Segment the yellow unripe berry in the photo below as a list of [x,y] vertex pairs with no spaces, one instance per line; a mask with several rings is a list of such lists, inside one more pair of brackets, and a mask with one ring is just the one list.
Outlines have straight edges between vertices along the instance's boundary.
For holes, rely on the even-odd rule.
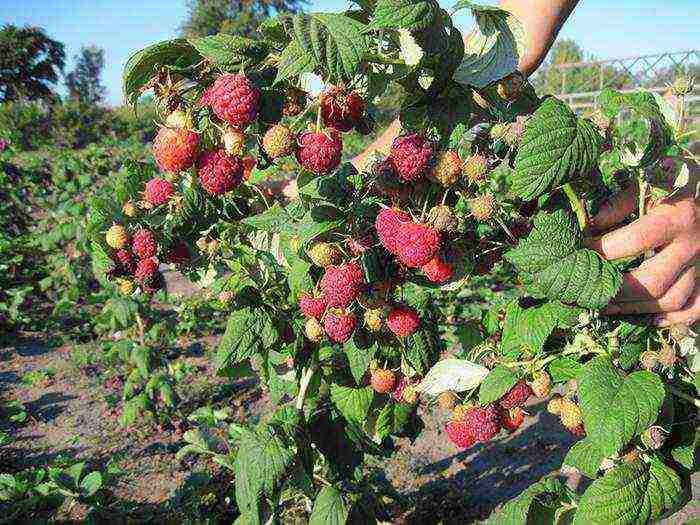
[[107,230],[105,237],[107,244],[111,247],[115,249],[121,249],[127,244],[128,240],[128,236],[123,226],[115,224]]

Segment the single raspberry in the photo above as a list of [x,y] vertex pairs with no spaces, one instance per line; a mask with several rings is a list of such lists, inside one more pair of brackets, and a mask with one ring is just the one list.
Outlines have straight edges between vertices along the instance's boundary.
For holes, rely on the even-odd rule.
[[514,432],[521,426],[524,421],[525,414],[521,407],[516,407],[509,410],[505,410],[505,409],[501,411],[501,423],[503,427],[510,433]]
[[399,337],[407,337],[414,333],[420,325],[420,319],[415,309],[408,306],[397,306],[390,311],[387,317],[387,325],[394,334]]
[[176,109],[169,114],[166,119],[166,126],[170,128],[175,128],[192,129],[193,125],[192,119],[190,114],[181,110]]
[[442,260],[442,259],[439,255],[435,255],[430,261],[421,267],[421,269],[429,281],[440,284],[449,281],[453,275],[453,270],[452,265]]
[[651,350],[645,350],[640,356],[639,361],[642,368],[646,370],[651,371],[659,364],[659,352]]
[[407,384],[404,389],[401,396],[401,401],[407,404],[413,405],[418,402],[419,393],[415,386],[410,384]]
[[342,311],[330,310],[325,316],[323,322],[323,326],[328,337],[333,341],[342,344],[349,340],[355,329],[357,322],[357,317],[353,314]]
[[560,405],[560,412],[559,414],[562,425],[569,429],[577,428],[582,422],[582,415],[580,407],[574,402],[568,399],[563,398]]
[[469,203],[472,215],[479,221],[487,221],[493,216],[495,209],[495,202],[493,196],[489,194],[484,194],[472,199]]
[[552,387],[551,378],[548,373],[544,371],[539,371],[541,372],[536,373],[534,377],[532,382],[530,382],[530,386],[535,396],[539,398],[546,398],[550,394]]
[[327,304],[324,296],[315,297],[307,293],[305,293],[300,296],[299,302],[299,306],[303,314],[307,317],[312,317],[318,319],[322,317],[326,309]]
[[342,140],[339,134],[333,130],[327,130],[323,132],[307,132],[300,135],[298,142],[298,148],[296,154],[297,162],[304,168],[318,175],[323,175],[329,173],[339,166],[341,161],[343,145]]
[[190,260],[190,256],[191,257],[189,248],[186,243],[180,242],[170,247],[166,255],[166,259],[168,263],[175,264],[182,264]]
[[142,283],[153,278],[158,270],[158,263],[152,258],[145,258],[138,261],[134,275],[137,280]]
[[464,421],[450,421],[445,426],[445,432],[452,443],[461,448],[466,449],[474,445],[476,441],[474,434],[472,433],[470,425]]
[[555,415],[559,415],[563,398],[559,395],[554,395],[547,405],[547,411],[551,414]]
[[120,292],[124,295],[130,295],[133,293],[135,286],[134,282],[128,279],[122,279],[118,281],[118,287]]
[[436,164],[431,173],[431,176],[437,180],[442,186],[447,187],[452,186],[460,177],[462,169],[462,162],[457,152],[453,150],[449,150],[439,154]]
[[116,249],[120,249],[124,247],[128,242],[128,235],[124,227],[115,223],[114,225],[109,228],[106,233],[105,236],[106,243],[112,248]]
[[398,175],[406,181],[415,181],[421,178],[433,154],[432,148],[429,142],[424,138],[415,134],[410,134],[397,137],[393,142],[389,156],[389,160]]
[[348,306],[358,297],[361,288],[364,283],[364,276],[359,266],[353,262],[342,264],[342,265],[326,267],[326,271],[319,284],[326,297],[329,306],[344,308]]
[[500,399],[498,403],[502,408],[509,409],[524,405],[528,398],[532,396],[533,392],[531,388],[524,380],[520,380],[505,394]]
[[158,246],[154,235],[150,230],[142,229],[134,234],[132,242],[132,251],[141,259],[145,259],[156,255]]
[[162,127],[159,130],[153,142],[153,153],[157,164],[162,171],[175,173],[179,173],[193,166],[197,156],[199,144],[199,134],[187,129]]
[[175,193],[175,188],[171,182],[161,177],[155,177],[146,183],[144,195],[147,202],[154,206],[158,206],[167,203]]
[[363,237],[349,237],[346,242],[348,249],[355,255],[360,255],[366,251],[371,247],[371,236],[365,236]]
[[442,409],[452,411],[457,405],[458,399],[456,395],[451,391],[446,391],[439,394],[437,399],[437,403]]
[[228,155],[235,156],[241,156],[244,151],[247,137],[242,131],[235,129],[227,129],[222,137],[225,151]]
[[473,408],[468,411],[465,417],[465,421],[469,427],[470,431],[478,442],[488,442],[498,433],[501,427],[501,419],[499,411],[496,405],[491,404],[484,407]]
[[320,342],[324,338],[325,334],[324,329],[316,318],[310,317],[312,318],[308,318],[305,324],[305,334],[307,338],[313,342]]
[[316,266],[325,268],[338,262],[341,255],[339,251],[331,244],[324,242],[320,242],[315,244],[308,250],[307,255]]
[[659,363],[663,366],[667,368],[672,368],[677,361],[677,356],[676,351],[672,345],[664,344],[658,353],[659,355]]
[[479,183],[485,180],[488,170],[488,159],[484,156],[480,154],[475,154],[468,158],[463,165],[463,170],[469,181],[473,183]]
[[375,227],[380,242],[390,253],[397,254],[396,241],[396,233],[400,224],[406,222],[411,222],[411,216],[400,210],[393,208],[383,208],[378,214],[375,221]]
[[211,106],[215,115],[223,121],[238,129],[243,130],[256,119],[260,108],[260,91],[244,74],[224,74],[219,77],[210,88],[205,91],[200,100],[201,106]]
[[457,230],[459,225],[459,221],[451,208],[445,205],[439,205],[434,207],[428,212],[427,223],[428,224],[435,229],[442,232],[453,232]]
[[125,249],[120,249],[115,252],[114,257],[115,262],[121,267],[122,273],[130,275],[134,273],[136,266],[131,253]]
[[307,96],[306,92],[296,88],[291,87],[286,90],[282,109],[283,116],[292,117],[300,114],[303,110],[306,104],[306,100]]
[[198,177],[201,185],[208,193],[214,196],[220,196],[232,190],[241,183],[243,176],[243,165],[239,157],[229,155],[222,149],[205,151],[200,158],[197,165]]
[[388,369],[381,369],[379,368],[372,371],[371,378],[371,384],[374,390],[379,393],[386,393],[392,391],[394,387],[396,379],[394,372]]
[[221,303],[226,304],[230,303],[234,298],[235,296],[234,292],[233,292],[229,290],[223,290],[221,291],[220,291],[217,298]]
[[262,140],[262,147],[266,154],[273,160],[290,155],[294,150],[296,146],[296,136],[288,126],[281,124],[277,124],[268,129]]
[[504,139],[508,145],[512,147],[517,146],[520,142],[523,136],[525,129],[525,117],[521,116],[518,116],[515,122],[510,123],[506,128],[506,131],[504,135]]
[[243,169],[243,180],[248,181],[252,175],[252,171],[256,166],[257,162],[255,158],[251,156],[247,156],[242,159]]
[[364,311],[364,323],[368,330],[375,333],[380,331],[383,325],[382,312],[382,308],[370,308]]
[[396,230],[395,243],[397,254],[402,263],[411,268],[417,268],[429,262],[437,253],[440,241],[440,233],[436,230],[424,224],[420,224],[411,222],[400,223]]
[[340,87],[332,86],[320,95],[321,114],[325,126],[341,132],[346,132],[351,130],[362,118],[365,108],[365,103],[361,96],[354,91],[347,92]]

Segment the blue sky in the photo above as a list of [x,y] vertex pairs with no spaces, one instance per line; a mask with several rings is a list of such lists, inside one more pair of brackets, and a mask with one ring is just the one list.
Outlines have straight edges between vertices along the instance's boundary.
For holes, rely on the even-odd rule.
[[[152,43],[174,37],[187,11],[185,0],[0,0],[0,23],[6,23],[38,25],[45,28],[50,36],[66,44],[67,54],[70,58],[85,44],[95,44],[105,49],[107,64],[104,79],[110,104],[121,103],[121,70],[130,54]],[[560,35],[574,38],[590,53],[599,58],[619,58],[633,55],[685,50],[700,47],[700,3],[696,0],[668,0],[664,2],[651,2],[647,0],[582,0]],[[313,1],[313,10],[341,10],[351,4],[338,0]],[[457,21],[460,27],[467,31],[471,24],[469,16],[460,16]],[[454,4],[453,0],[439,2],[446,8]],[[650,4],[662,5],[650,8]]]

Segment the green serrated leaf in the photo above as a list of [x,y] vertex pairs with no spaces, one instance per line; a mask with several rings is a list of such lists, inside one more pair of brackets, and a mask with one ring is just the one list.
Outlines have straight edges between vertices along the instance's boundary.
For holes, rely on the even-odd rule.
[[414,30],[428,27],[433,21],[439,9],[438,3],[432,0],[377,0],[373,13],[373,17],[370,27],[375,28],[404,29]]
[[193,46],[185,39],[174,39],[160,42],[150,46],[132,55],[126,63],[123,74],[123,92],[128,104],[134,104],[141,93],[141,89],[164,67],[169,67],[181,69],[197,64],[202,58]]
[[[531,512],[531,508],[540,496],[555,497],[561,497],[564,490],[564,487],[561,481],[553,477],[548,477],[537,482],[524,490],[520,495],[506,503],[502,509],[491,516],[485,523],[485,525],[523,525],[530,522],[528,518]],[[536,518],[539,516],[531,516]]]
[[555,98],[548,98],[535,112],[528,123],[515,159],[515,171],[512,181],[512,189],[517,195],[526,200],[532,200],[550,191],[560,185],[580,177],[586,177],[595,166],[599,155],[601,137],[590,122],[575,115],[566,104]]
[[330,486],[326,486],[321,490],[316,498],[311,515],[309,518],[309,525],[344,525],[347,521],[349,513],[349,508],[341,492],[334,487]]
[[488,374],[482,383],[479,390],[479,400],[480,404],[487,404],[496,401],[515,385],[520,378],[512,369],[499,365]]
[[365,420],[374,396],[374,392],[371,387],[359,388],[355,388],[332,384],[330,390],[330,396],[333,403],[345,418],[354,422],[361,423]]
[[277,332],[270,316],[266,311],[259,309],[254,309],[246,307],[232,313],[228,320],[225,332],[220,342],[217,357],[218,373],[224,373],[228,369],[248,358],[262,348],[270,348],[277,339]]
[[343,349],[347,357],[351,372],[355,381],[358,385],[362,384],[367,370],[378,349],[376,342],[367,340],[356,333],[353,338],[344,345]]
[[552,383],[561,383],[575,378],[581,371],[583,367],[577,360],[567,356],[560,356],[554,360],[548,365],[547,369],[551,377]]
[[506,316],[501,341],[501,353],[507,353],[513,350],[528,349],[534,351],[540,351],[547,339],[558,325],[561,317],[566,309],[561,303],[553,302],[530,308],[522,308],[518,300],[513,300],[506,308]]
[[604,459],[605,455],[601,450],[590,438],[587,437],[577,442],[576,442],[568,452],[564,460],[563,464],[575,468],[580,472],[590,478],[595,479],[597,476],[601,461]]
[[375,425],[375,433],[380,441],[391,435],[400,434],[403,430],[409,421],[414,409],[414,406],[404,403],[397,403],[390,400],[379,411]]
[[237,35],[221,33],[199,38],[189,39],[190,44],[206,59],[224,69],[231,71],[249,67],[258,63],[267,56],[268,48],[264,43]]

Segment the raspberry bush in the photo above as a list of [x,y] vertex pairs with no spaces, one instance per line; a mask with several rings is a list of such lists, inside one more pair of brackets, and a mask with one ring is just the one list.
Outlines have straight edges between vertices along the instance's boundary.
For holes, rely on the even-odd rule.
[[[528,414],[523,405],[537,395],[578,439],[563,462],[592,480],[585,490],[576,493],[555,475],[541,479],[492,517],[493,523],[524,523],[535,516],[549,523],[644,523],[674,511],[684,502],[689,475],[695,466],[698,361],[690,332],[681,328],[655,329],[641,319],[610,318],[599,313],[620,290],[622,271],[640,261],[606,261],[584,245],[589,218],[602,201],[629,183],[639,184],[645,195],[663,198],[676,191],[662,162],[679,151],[680,132],[667,104],[649,93],[602,93],[597,115],[579,116],[555,97],[540,98],[514,69],[524,38],[518,21],[504,11],[460,0],[449,14],[431,0],[377,0],[343,13],[285,15],[263,22],[255,40],[226,34],[161,42],[136,53],[127,64],[123,79],[126,98],[135,104],[142,92],[154,87],[168,112],[152,148],[158,168],[131,161],[115,183],[113,199],[95,200],[89,224],[95,270],[104,286],[116,286],[131,298],[145,298],[163,286],[162,264],[170,264],[217,295],[230,314],[217,356],[218,374],[234,378],[257,373],[278,409],[255,426],[229,425],[226,446],[202,429],[188,431],[181,455],[206,454],[234,473],[239,523],[264,523],[283,518],[299,502],[312,523],[372,522],[387,513],[363,466],[365,457],[391,454],[392,436],[413,435],[419,430],[417,405],[449,407],[452,414],[444,423],[445,438],[464,449],[519,428]],[[357,168],[343,154],[343,135],[373,130],[372,103],[396,82],[405,94],[399,114],[402,131],[385,156],[375,152]],[[298,194],[287,200],[266,194],[259,183],[270,165],[291,162]],[[142,396],[174,404],[166,379],[141,365]],[[470,9],[477,23],[466,45],[452,23],[451,14]],[[596,127],[596,121],[612,122],[624,112],[638,124],[633,135],[616,126]],[[317,97],[302,90],[304,74],[319,75],[324,85]]]

